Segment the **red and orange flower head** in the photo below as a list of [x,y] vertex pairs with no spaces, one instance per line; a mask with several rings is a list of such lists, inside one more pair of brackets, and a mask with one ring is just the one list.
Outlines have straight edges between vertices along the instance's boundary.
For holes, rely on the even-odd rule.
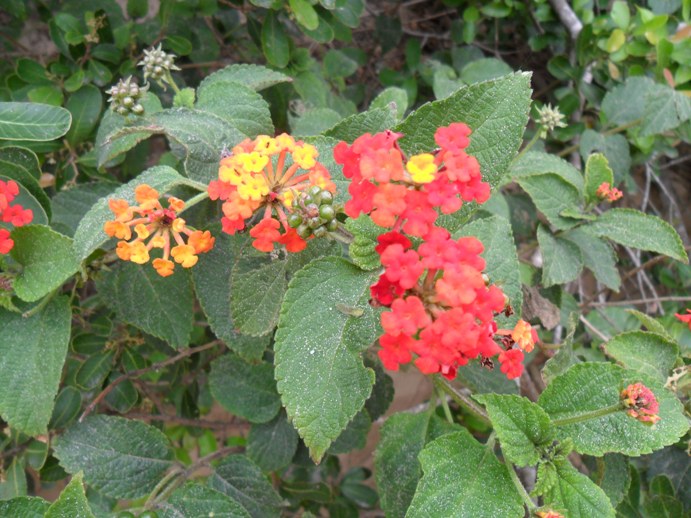
[[623,197],[623,193],[619,189],[612,187],[608,182],[604,182],[597,188],[596,195],[601,199],[605,199],[610,202],[614,202]]
[[[31,222],[33,218],[33,213],[31,209],[26,209],[19,205],[10,205],[19,193],[19,187],[17,183],[11,180],[5,181],[0,180],[0,221],[11,224],[16,227],[22,226]],[[0,227],[0,254],[6,254],[14,247],[14,242],[10,237],[10,231]]]
[[[174,274],[175,262],[186,268],[194,266],[198,260],[197,254],[208,252],[213,246],[215,240],[208,231],[195,230],[187,226],[185,220],[177,215],[185,208],[185,202],[172,196],[167,198],[167,206],[163,208],[158,191],[143,183],[135,189],[135,199],[138,205],[131,206],[125,199],[109,199],[109,206],[116,219],[104,223],[104,230],[107,235],[122,240],[117,243],[116,252],[119,258],[139,264],[146,264],[150,259],[150,251],[154,248],[162,249],[162,257],[153,259],[152,265],[160,275],[165,277]],[[183,237],[187,236],[187,243]]]
[[222,199],[224,216],[222,220],[223,231],[230,234],[244,229],[247,221],[258,211],[263,211],[262,220],[250,230],[250,236],[254,238],[253,246],[260,251],[271,252],[276,243],[283,244],[289,252],[298,252],[306,248],[306,242],[289,224],[288,217],[293,211],[293,201],[304,191],[315,185],[333,194],[335,187],[326,168],[317,161],[318,152],[314,146],[294,139],[290,135],[282,134],[275,137],[261,135],[253,140],[247,139],[233,148],[231,154],[221,160],[218,179],[210,183],[208,192],[212,200]]
[[646,424],[652,425],[656,423],[661,419],[657,414],[659,411],[659,405],[655,396],[651,390],[641,383],[636,383],[630,385],[622,391],[621,396],[623,405],[628,409],[626,414]]
[[686,309],[686,313],[685,315],[679,314],[675,314],[675,317],[682,322],[688,325],[690,330],[691,330],[691,309]]

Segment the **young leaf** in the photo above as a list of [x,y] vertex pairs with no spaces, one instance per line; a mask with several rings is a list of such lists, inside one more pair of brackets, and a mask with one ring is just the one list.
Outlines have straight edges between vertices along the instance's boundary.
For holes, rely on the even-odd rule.
[[658,334],[639,331],[630,331],[616,336],[604,345],[604,352],[616,360],[624,367],[656,378],[663,383],[667,380],[669,373],[674,366],[679,356],[679,346],[674,342]]
[[473,397],[484,405],[489,415],[500,442],[502,451],[507,459],[518,466],[523,467],[536,464],[540,458],[541,450],[545,447],[551,445],[554,434],[549,417],[540,406],[523,397],[512,395],[485,394]]
[[593,482],[586,476],[579,472],[565,459],[554,460],[554,465],[556,469],[556,482],[543,496],[545,504],[558,509],[566,509],[568,518],[590,518],[596,516],[614,518],[615,512],[606,494]]
[[566,283],[575,280],[580,273],[583,267],[583,261],[580,250],[577,245],[561,237],[555,237],[540,224],[537,235],[538,241],[543,258],[543,263],[542,282],[545,287]]
[[173,348],[180,348],[188,345],[193,325],[193,295],[189,272],[179,266],[171,277],[161,277],[150,264],[141,265],[122,261],[109,272],[105,272],[97,284],[100,294],[108,306],[115,310],[119,318],[135,326],[152,335],[167,341]]
[[32,436],[46,433],[53,409],[53,402],[57,394],[69,342],[71,314],[68,297],[56,297],[38,312],[27,318],[19,314],[0,309],[0,334],[3,338],[0,342],[0,383],[4,388],[0,393],[0,415],[12,428]]
[[346,229],[353,234],[354,238],[353,242],[349,246],[349,254],[354,263],[363,270],[371,271],[380,268],[381,264],[379,255],[375,249],[378,243],[376,238],[387,230],[380,227],[373,222],[369,216],[363,214],[356,218],[348,218],[346,221]]
[[70,112],[63,108],[44,104],[17,102],[0,102],[0,140],[51,141],[64,135],[69,130],[72,119]]
[[210,487],[223,493],[243,506],[252,518],[278,518],[281,499],[267,480],[257,465],[243,455],[230,455],[219,464],[209,480]]
[[203,517],[232,518],[251,518],[251,516],[243,506],[225,494],[198,483],[190,482],[175,490],[170,496],[167,501],[161,504],[161,509],[158,513],[161,518],[169,518],[190,517],[194,516]]
[[254,423],[266,423],[275,417],[280,408],[280,400],[273,377],[273,368],[269,363],[249,364],[232,354],[227,354],[213,362],[209,379],[209,387],[215,399],[224,407],[234,414],[244,418]]
[[[376,316],[368,303],[370,285],[375,282],[377,274],[363,272],[344,260],[336,258],[325,258],[313,262],[298,272],[291,281],[282,306],[278,329],[275,336],[275,373],[281,395],[289,417],[309,448],[313,459],[319,460],[334,439],[338,437],[349,421],[360,411],[370,394],[374,379],[373,371],[364,367],[360,353],[376,339]],[[363,309],[365,313],[358,317],[345,315],[336,308],[336,304]]]
[[83,476],[81,472],[72,477],[71,481],[63,490],[57,499],[48,509],[45,514],[45,518],[95,518],[89,506],[82,481]]
[[84,476],[88,484],[103,494],[116,498],[139,498],[151,492],[168,468],[172,466],[173,452],[167,437],[157,429],[142,422],[113,416],[98,415],[91,416],[69,428],[54,444],[55,455],[68,473],[84,472]]
[[520,518],[524,516],[524,508],[521,498],[511,480],[506,466],[499,462],[492,451],[479,443],[464,429],[462,431],[445,435],[428,444],[418,456],[424,473],[408,510],[407,516],[470,516],[474,518],[493,517]]
[[601,184],[606,183],[612,186],[614,182],[614,176],[607,159],[603,154],[596,153],[589,156],[586,164],[585,173],[585,195],[587,203],[592,203],[598,201],[597,191]]
[[297,449],[299,436],[293,426],[287,421],[286,412],[282,412],[269,422],[253,425],[247,437],[247,455],[253,461],[265,472],[275,471],[289,465],[294,456]]
[[618,404],[621,400],[620,392],[630,384],[641,382],[654,393],[659,404],[660,421],[651,427],[628,415],[624,409],[591,419],[557,426],[556,431],[558,439],[571,438],[577,452],[598,456],[611,451],[633,456],[645,454],[675,442],[687,432],[689,426],[678,399],[656,379],[606,362],[587,362],[574,365],[563,374],[554,379],[540,396],[538,402],[553,420],[573,418]]
[[671,225],[665,221],[655,216],[648,215],[634,209],[614,208],[606,211],[597,219],[586,227],[596,235],[602,236],[622,245],[663,254],[688,264],[688,258],[680,237]]
[[14,288],[16,295],[25,301],[32,302],[38,300],[48,293],[60,286],[79,269],[79,262],[76,258],[72,248],[72,239],[62,235],[45,226],[37,225],[31,225],[17,228],[12,231],[12,237],[15,241],[15,245],[11,251],[12,258],[24,267],[22,273],[15,279]]

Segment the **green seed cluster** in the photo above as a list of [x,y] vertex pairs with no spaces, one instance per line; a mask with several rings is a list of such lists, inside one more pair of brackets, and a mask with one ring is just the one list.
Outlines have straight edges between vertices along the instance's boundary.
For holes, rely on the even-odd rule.
[[130,114],[141,115],[144,113],[144,108],[139,102],[149,88],[148,85],[142,87],[138,86],[131,76],[126,79],[122,79],[115,85],[105,92],[110,95],[108,100],[111,104],[112,110],[121,115],[126,116]]
[[137,65],[142,66],[144,71],[144,81],[150,78],[155,81],[160,82],[168,83],[168,71],[181,69],[174,64],[175,55],[166,53],[162,49],[161,44],[157,48],[153,48],[149,50],[145,50],[143,59]]
[[312,235],[318,238],[323,237],[330,231],[335,231],[338,227],[338,221],[336,218],[337,211],[333,206],[333,195],[332,193],[317,186],[312,186],[307,193],[303,193],[293,201],[293,206],[294,212],[289,215],[288,222],[291,227],[296,229],[297,234],[305,240]]

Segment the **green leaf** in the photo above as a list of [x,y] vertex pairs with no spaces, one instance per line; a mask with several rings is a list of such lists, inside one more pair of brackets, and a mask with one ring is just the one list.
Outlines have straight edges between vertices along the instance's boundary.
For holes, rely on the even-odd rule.
[[648,453],[674,443],[687,431],[689,426],[682,412],[682,406],[676,397],[654,378],[604,362],[575,364],[563,374],[554,379],[540,396],[538,402],[553,420],[571,418],[620,403],[620,392],[630,384],[641,382],[653,392],[658,400],[660,421],[653,426],[649,426],[631,417],[623,410],[585,421],[561,425],[556,428],[558,439],[571,438],[578,452],[598,456],[612,451],[632,456]]
[[54,444],[55,455],[68,473],[83,471],[87,483],[101,493],[116,498],[139,498],[151,492],[166,471],[173,463],[173,452],[167,437],[157,429],[142,422],[113,416],[99,415],[91,416],[69,428]]
[[292,78],[284,74],[259,65],[251,64],[232,64],[207,76],[199,85],[199,89],[203,89],[208,87],[215,82],[230,82],[239,83],[258,91],[268,88],[274,85],[286,82],[291,82]]
[[[95,147],[98,154],[98,167],[106,166],[113,160],[131,149],[140,142],[150,137],[148,132],[130,133],[114,140],[110,137],[126,126],[127,119],[121,115],[116,113],[109,109],[105,112],[98,129],[95,142]],[[147,92],[144,97],[140,100],[140,104],[144,107],[146,115],[149,116],[163,109],[159,98],[151,92]]]
[[165,37],[166,46],[176,54],[181,56],[185,56],[190,54],[193,50],[193,46],[189,39],[182,36],[176,35],[169,35]]
[[390,128],[395,124],[396,120],[394,113],[389,107],[371,109],[367,111],[350,116],[337,123],[334,127],[324,132],[325,136],[351,143],[357,138],[365,133],[377,133]]
[[582,197],[578,190],[570,183],[555,173],[540,174],[517,178],[517,182],[530,196],[538,210],[543,213],[550,223],[559,230],[564,230],[573,227],[578,223],[577,219],[565,217],[561,214],[568,210],[578,210]]
[[542,283],[544,287],[567,283],[576,279],[580,273],[584,265],[581,253],[579,247],[570,241],[558,236],[554,236],[540,224],[537,235],[538,241],[543,258]]
[[523,502],[511,480],[506,466],[499,462],[492,451],[477,442],[465,429],[456,433],[445,435],[428,444],[420,454],[419,458],[424,474],[418,485],[415,495],[406,516],[472,516],[473,518],[492,517],[520,518],[524,516]]
[[270,363],[249,364],[233,354],[227,354],[213,362],[209,379],[209,387],[213,396],[221,405],[232,413],[254,423],[266,423],[276,416],[280,408],[280,400],[273,377],[273,367]]
[[672,446],[656,452],[649,457],[647,477],[650,480],[662,474],[666,475],[671,481],[676,494],[680,501],[689,503],[691,494],[691,459],[685,450],[675,446]]
[[58,106],[62,105],[64,98],[61,89],[53,86],[38,86],[40,87],[33,88],[27,92],[27,99],[33,103],[38,103],[47,105]]
[[77,416],[81,408],[82,400],[81,394],[77,389],[72,386],[66,386],[58,393],[48,427],[51,429],[60,429],[70,424]]
[[331,49],[324,54],[323,63],[325,74],[328,78],[345,78],[350,76],[356,72],[360,65],[356,59],[341,50]]
[[355,450],[359,450],[364,448],[366,444],[368,434],[372,424],[372,420],[366,410],[359,411],[352,420],[348,424],[341,434],[334,440],[328,450],[328,454],[332,455],[345,454]]
[[95,518],[89,506],[82,481],[83,476],[81,472],[72,477],[71,481],[63,490],[58,498],[48,509],[45,514],[45,518]]
[[70,127],[72,117],[69,111],[64,108],[42,104],[14,102],[0,102],[0,140],[51,141],[64,135]]
[[0,392],[0,415],[10,426],[29,435],[34,436],[46,433],[53,409],[53,402],[57,394],[69,341],[71,314],[68,297],[56,297],[37,313],[27,318],[19,314],[0,309],[0,332],[3,338],[0,342],[0,383],[5,389]]
[[616,264],[616,256],[611,246],[605,241],[596,237],[589,231],[587,226],[569,230],[562,235],[563,239],[571,242],[577,246],[580,251],[585,267],[592,271],[598,281],[614,291],[618,291],[621,285],[621,279]]
[[598,202],[599,198],[596,193],[602,183],[608,183],[611,187],[614,183],[613,171],[609,166],[607,158],[603,154],[597,153],[588,157],[585,169],[585,196],[588,203]]
[[580,153],[583,160],[587,160],[588,156],[592,153],[599,152],[603,153],[607,159],[614,173],[614,184],[624,180],[628,176],[631,165],[631,158],[628,140],[622,134],[607,135],[596,132],[590,129],[586,129],[581,135],[580,144]]
[[556,482],[543,496],[545,504],[556,508],[565,509],[569,518],[614,517],[615,512],[606,494],[586,476],[579,472],[566,459],[554,460],[557,475]]
[[658,334],[639,331],[630,331],[616,336],[604,345],[604,353],[613,358],[624,367],[657,378],[662,384],[666,381],[679,356],[679,347],[677,343]]
[[486,262],[485,272],[489,277],[491,282],[501,288],[507,297],[515,312],[511,317],[498,316],[497,321],[501,328],[509,328],[515,325],[521,313],[523,298],[519,268],[519,263],[510,222],[499,216],[492,216],[488,218],[476,220],[462,227],[461,231],[453,235],[455,239],[460,236],[474,236],[482,242],[484,249],[482,256]]
[[279,496],[264,476],[259,467],[243,455],[230,455],[219,464],[209,480],[210,487],[223,493],[242,505],[252,518],[277,518],[280,514],[279,508],[282,502]]
[[[377,336],[377,316],[369,305],[369,286],[376,280],[377,274],[363,272],[344,260],[337,258],[325,258],[313,262],[298,272],[291,281],[282,306],[278,329],[275,336],[275,373],[281,395],[289,417],[309,448],[312,459],[319,460],[333,440],[338,437],[349,421],[360,411],[370,394],[374,379],[373,371],[364,367],[360,353],[372,344]],[[364,310],[359,317],[345,315],[336,308],[338,304]]]
[[95,203],[100,199],[108,196],[112,194],[119,185],[106,182],[93,182],[91,183],[78,184],[68,190],[64,190],[57,193],[50,201],[52,209],[51,227],[55,230],[70,237],[74,235],[81,221]]
[[646,500],[644,507],[643,505],[647,517],[652,518],[672,518],[682,516],[684,515],[684,508],[682,502],[673,496],[663,495],[656,495]]
[[628,4],[626,1],[618,0],[613,3],[611,8],[610,15],[617,27],[623,30],[627,29],[630,22],[630,13]]
[[253,461],[265,472],[276,471],[289,465],[294,456],[298,446],[298,435],[295,429],[287,420],[286,413],[282,412],[269,422],[253,425],[247,437],[247,455]]
[[[655,83],[650,77],[635,76],[629,77],[623,85],[618,86],[607,92],[602,102],[601,109],[607,120],[611,123],[618,125],[633,123],[644,116],[646,105],[645,100],[650,92],[654,89]],[[633,98],[638,102],[631,102]]]
[[0,500],[9,499],[26,496],[28,492],[27,477],[25,470],[25,462],[24,458],[18,456],[14,456],[5,470],[3,480],[0,484]]
[[365,357],[365,366],[373,369],[375,373],[375,383],[370,397],[365,404],[365,409],[373,421],[384,415],[394,399],[394,387],[392,378],[385,372],[379,360],[373,357]]
[[97,124],[103,107],[103,100],[99,89],[92,85],[85,85],[70,96],[65,106],[70,112],[72,116],[72,124],[66,135],[68,142],[73,145],[82,142],[87,139]]
[[197,517],[232,518],[251,518],[249,514],[242,505],[220,492],[198,483],[189,482],[172,493],[166,502],[160,504],[161,509],[157,512],[161,518]]
[[370,104],[370,109],[389,107],[395,113],[398,120],[400,121],[404,116],[408,106],[408,95],[404,89],[396,87],[387,87],[374,98]]
[[469,84],[493,79],[513,73],[512,68],[502,60],[494,58],[482,58],[471,62],[464,66],[459,76],[462,81]]
[[335,6],[332,11],[331,11],[336,19],[345,25],[352,28],[358,27],[360,17],[364,9],[364,4],[363,0],[346,0],[344,1],[337,1]]
[[113,361],[115,353],[113,350],[106,350],[91,356],[83,363],[77,371],[75,377],[75,382],[78,387],[85,390],[93,389],[101,385],[110,372],[113,366]]
[[273,11],[269,11],[263,21],[261,33],[261,46],[264,54],[267,60],[270,64],[279,68],[283,68],[288,65],[290,58],[290,41],[278,17]]
[[0,501],[0,516],[19,518],[44,518],[44,515],[50,506],[50,502],[38,497],[19,497],[8,500]]
[[197,92],[197,98],[196,108],[216,115],[227,121],[243,133],[253,138],[260,134],[273,135],[274,129],[268,104],[261,95],[249,87],[242,84],[228,81],[215,81],[199,88]]
[[298,118],[294,119],[291,123],[291,134],[297,137],[318,135],[330,129],[341,121],[343,117],[337,112],[329,108],[313,108],[308,110]]
[[221,150],[225,147],[232,147],[246,138],[245,134],[221,117],[206,111],[176,108],[160,111],[140,120],[138,125],[128,126],[113,134],[106,140],[106,144],[131,135],[145,133],[149,135],[164,134],[170,139],[173,153],[180,158],[184,158],[184,165],[187,176],[193,180],[205,183],[217,178]]
[[[139,399],[139,393],[131,380],[127,379],[126,380],[117,384],[115,388],[106,395],[105,400],[108,405],[119,413],[124,414],[131,410],[138,401]],[[118,372],[111,372],[108,381],[108,385],[120,376]]]
[[588,229],[596,235],[607,238],[622,245],[663,254],[688,264],[688,258],[682,242],[674,228],[665,221],[657,217],[645,214],[634,209],[614,208],[606,211],[595,222],[588,224]]
[[18,174],[17,181],[21,181],[20,178],[27,177],[31,177],[36,181],[40,180],[42,174],[38,158],[33,151],[24,147],[16,146],[7,146],[0,148],[0,174],[7,176],[14,177],[11,171],[18,170]]
[[22,299],[30,302],[38,300],[48,293],[60,286],[79,269],[79,262],[74,255],[71,239],[56,232],[46,226],[34,225],[29,225],[23,227],[15,228],[12,233],[12,237],[15,241],[15,245],[11,251],[12,258],[24,267],[22,273],[15,279],[14,288],[16,295]]
[[598,469],[597,473],[591,475],[594,479],[595,483],[603,490],[610,500],[611,504],[616,507],[624,498],[628,490],[630,482],[629,463],[627,458],[620,454],[607,454],[601,459],[597,459]]
[[132,18],[140,18],[145,17],[149,9],[148,0],[127,0],[127,11],[128,15]]
[[554,434],[549,417],[541,407],[526,398],[515,395],[484,394],[473,397],[486,408],[501,445],[501,449],[506,458],[517,466],[523,467],[537,464],[541,456],[542,450],[551,445]]
[[638,319],[641,324],[647,328],[651,332],[656,333],[660,335],[668,340],[673,340],[672,336],[668,333],[667,329],[664,325],[654,318],[649,316],[646,314],[636,310],[632,309],[627,309],[626,312],[632,315]]
[[308,0],[289,0],[290,9],[293,13],[298,23],[309,30],[316,30],[319,24],[319,21],[317,13]]
[[509,379],[497,368],[490,370],[475,361],[471,361],[463,368],[458,370],[457,379],[465,386],[469,388],[474,392],[480,394],[488,393],[507,394],[518,394],[519,389],[515,382]]
[[116,312],[119,318],[139,328],[147,333],[167,341],[174,349],[188,346],[193,326],[193,295],[189,272],[179,266],[171,277],[161,277],[150,264],[139,265],[131,262],[121,261],[110,272],[105,272],[97,284],[100,294],[107,305]]
[[237,234],[232,236],[220,232],[220,227],[213,227],[212,232],[216,237],[216,242],[214,248],[206,254],[201,254],[197,265],[191,269],[196,293],[211,328],[215,335],[222,340],[235,352],[245,360],[260,360],[272,337],[268,334],[261,337],[253,337],[237,334],[231,315],[231,277],[232,267],[247,240],[247,235]]
[[646,136],[659,134],[677,127],[691,118],[691,101],[681,92],[675,90],[667,85],[655,84],[651,92],[648,93],[645,104],[645,112],[643,121],[641,127],[641,136]]
[[556,377],[563,373],[572,365],[581,362],[574,353],[573,340],[578,322],[578,313],[572,312],[569,317],[567,327],[567,334],[561,345],[554,356],[546,362],[542,370],[541,374],[545,384],[549,384]]
[[108,198],[117,198],[124,199],[131,204],[135,203],[134,192],[137,186],[147,184],[162,194],[176,186],[183,185],[194,187],[200,190],[206,190],[206,186],[182,177],[179,173],[169,166],[155,166],[148,169],[126,184],[114,191],[110,197],[104,197],[98,200],[83,217],[74,235],[74,249],[79,260],[83,260],[108,240],[108,236],[102,231],[106,222],[113,219],[113,214],[108,205]]

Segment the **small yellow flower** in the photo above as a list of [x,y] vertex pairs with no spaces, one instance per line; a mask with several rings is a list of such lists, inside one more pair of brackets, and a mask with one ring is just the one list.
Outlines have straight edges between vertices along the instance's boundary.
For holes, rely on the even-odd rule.
[[310,169],[315,166],[318,153],[317,149],[313,146],[309,144],[303,144],[301,145],[296,145],[292,154],[294,162],[304,169]]
[[156,269],[157,273],[163,277],[171,276],[174,272],[174,263],[169,260],[159,258],[155,258],[152,264],[155,269]]
[[415,183],[422,184],[433,182],[437,171],[437,167],[434,161],[434,155],[427,153],[413,156],[410,158],[406,165],[406,169]]
[[269,158],[257,152],[252,152],[239,155],[238,160],[242,168],[247,172],[253,173],[257,173],[261,172],[264,168],[268,164]]
[[147,247],[142,241],[138,241],[131,244],[130,249],[130,261],[134,262],[138,264],[144,264],[149,261],[149,253]]
[[149,237],[150,233],[145,224],[139,224],[135,226],[135,231],[137,234],[138,238],[143,240]]
[[264,176],[249,176],[244,178],[244,183],[238,186],[238,194],[244,198],[257,201],[260,200],[269,193],[269,187]]
[[185,268],[193,267],[197,262],[199,258],[195,255],[195,251],[193,247],[189,245],[179,245],[171,249],[171,255],[176,262],[180,264]]
[[255,141],[255,146],[254,150],[259,153],[265,155],[274,155],[280,151],[280,147],[276,139],[266,135],[259,135]]

